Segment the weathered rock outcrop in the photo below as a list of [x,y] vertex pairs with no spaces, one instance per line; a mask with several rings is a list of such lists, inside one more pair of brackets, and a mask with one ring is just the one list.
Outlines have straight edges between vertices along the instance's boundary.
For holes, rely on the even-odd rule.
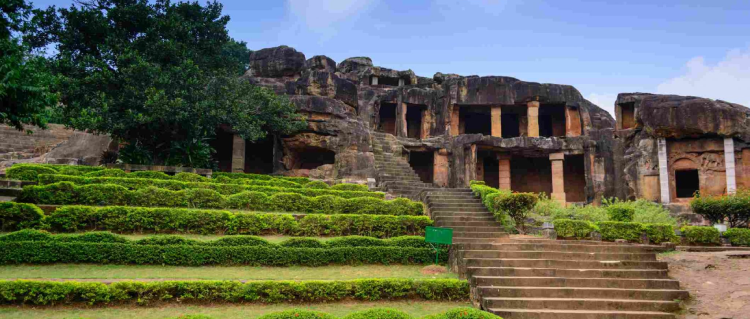
[[326,72],[335,73],[336,71],[336,62],[330,58],[326,56],[322,55],[317,55],[305,61],[303,68],[303,71],[314,70],[321,70]]
[[355,84],[347,80],[341,79],[334,73],[323,71],[314,70],[303,73],[299,79],[295,82],[288,82],[287,93],[291,95],[310,95],[327,97],[339,100],[350,106],[357,108],[358,103],[357,88]]
[[259,77],[272,77],[293,76],[298,73],[305,63],[305,55],[291,47],[285,46],[274,47],[251,52],[250,57],[250,66],[248,72],[250,76]]

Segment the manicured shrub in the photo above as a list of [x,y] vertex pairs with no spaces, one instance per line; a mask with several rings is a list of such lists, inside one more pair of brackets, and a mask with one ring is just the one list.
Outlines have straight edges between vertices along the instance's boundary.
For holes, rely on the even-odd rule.
[[424,237],[418,236],[400,236],[398,237],[393,237],[385,241],[387,246],[409,247],[416,248],[431,248],[430,244],[426,242]]
[[750,190],[738,190],[736,194],[717,196],[696,196],[690,203],[693,212],[702,216],[712,224],[727,222],[731,228],[747,228],[750,224]]
[[133,206],[156,207],[188,207],[189,203],[186,192],[182,191],[173,191],[166,189],[151,186],[143,189],[139,189],[135,191],[131,191],[132,195],[128,204]]
[[617,222],[632,222],[635,214],[635,209],[625,204],[620,203],[616,203],[605,207],[605,209],[608,215],[610,221]]
[[402,311],[394,309],[386,308],[375,308],[367,310],[356,312],[343,317],[342,319],[413,319],[413,317]]
[[14,232],[4,235],[0,235],[0,242],[6,242],[29,241],[35,242],[37,241],[46,242],[51,240],[53,236],[49,232],[38,230],[28,229]]
[[270,200],[271,205],[270,205],[269,209],[275,211],[298,212],[306,212],[310,210],[313,205],[313,200],[310,198],[299,194],[289,193],[280,193],[271,195]]
[[122,177],[127,176],[128,173],[120,169],[102,169],[104,170],[100,170],[91,172],[84,174],[85,177]]
[[127,205],[131,200],[131,193],[124,187],[118,185],[102,184],[98,184],[96,185],[86,185],[76,189],[74,195],[77,204],[90,205],[97,205],[101,206],[108,205]]
[[694,244],[715,245],[720,244],[720,233],[716,228],[708,226],[685,226],[681,228],[681,232],[689,244]]
[[[521,233],[525,233],[525,220],[528,213],[536,204],[538,200],[537,195],[530,193],[514,193],[504,196],[497,196],[495,200],[496,202],[495,206],[499,212],[505,213],[513,219],[518,229]],[[496,219],[501,220],[503,215],[498,216],[498,212],[495,212]]]
[[210,182],[210,179],[206,177],[202,176],[198,174],[187,172],[181,172],[176,174],[173,178],[176,180],[187,182]]
[[553,220],[555,230],[559,236],[568,238],[572,237],[579,238],[584,238],[589,236],[593,231],[597,231],[598,229],[596,225],[588,221],[580,220],[559,219],[554,221]]
[[207,245],[216,246],[265,246],[270,247],[275,245],[267,240],[261,237],[253,236],[238,235],[234,236],[223,237],[214,241],[208,242]]
[[237,209],[252,210],[264,211],[272,209],[270,200],[269,196],[264,193],[258,192],[244,192],[238,194],[232,195],[227,198],[227,208]]
[[330,188],[334,190],[353,191],[361,191],[365,192],[369,190],[368,186],[366,185],[355,184],[347,183],[341,183],[331,186]]
[[227,206],[226,202],[226,198],[217,192],[209,189],[188,189],[183,191],[185,195],[189,207],[194,208],[223,208]]
[[491,313],[474,308],[464,307],[466,308],[458,308],[450,310],[441,314],[432,315],[424,317],[423,319],[503,319],[498,316]]
[[313,202],[308,213],[321,214],[334,214],[339,212],[343,212],[346,204],[348,200],[333,196],[329,195],[314,197]]
[[[465,280],[449,279],[360,279],[344,281],[254,281],[243,283],[236,281],[187,281],[141,282],[130,281],[107,284],[100,283],[34,281],[17,280],[0,282],[1,299],[5,304],[50,305],[112,305],[126,303],[146,305],[156,302],[202,303],[243,302],[274,303],[282,302],[293,303],[329,302],[351,299],[372,301],[400,299],[462,301],[469,300],[469,285]],[[284,319],[288,317],[269,317],[266,319]],[[440,293],[431,293],[430,288]]]
[[167,174],[163,172],[155,171],[138,171],[130,173],[128,175],[133,178],[155,179],[159,179],[168,180],[173,178]]
[[57,174],[57,170],[52,168],[40,165],[30,164],[15,164],[6,170],[6,177],[13,180],[32,181],[38,181],[38,174]]
[[336,319],[336,317],[325,313],[300,309],[293,309],[289,310],[267,314],[260,317],[257,319]]
[[324,248],[327,246],[319,240],[314,238],[291,238],[280,243],[280,246],[285,247],[308,248]]
[[722,234],[727,238],[728,238],[733,246],[750,246],[750,229],[744,228],[731,228]]
[[603,240],[609,241],[613,241],[618,239],[622,239],[633,242],[637,242],[641,240],[641,235],[645,232],[643,225],[639,223],[622,222],[614,221],[610,221],[608,222],[600,222],[596,223]]
[[651,243],[659,244],[666,242],[674,242],[678,238],[675,233],[674,228],[671,224],[643,224],[644,231],[645,231]]
[[145,238],[135,241],[135,244],[140,245],[155,245],[159,246],[176,245],[198,245],[202,244],[199,241],[185,238],[180,236],[170,235],[159,235]]
[[331,239],[327,242],[327,246],[332,247],[364,247],[385,246],[386,242],[373,237],[357,236],[348,236],[346,237],[340,237]]
[[322,181],[312,181],[304,185],[304,188],[317,189],[327,189],[331,187],[326,183]]
[[68,167],[59,169],[57,174],[75,176],[81,176],[85,174],[83,172],[72,168],[66,168]]
[[[87,232],[87,233],[71,235],[66,234],[58,235],[53,236],[54,240],[60,242],[76,242],[99,243],[130,243],[129,240],[121,236],[108,232]],[[141,244],[139,240],[136,244]]]
[[42,222],[44,218],[44,214],[41,209],[32,204],[9,202],[0,202],[0,231],[4,232],[30,228],[38,228],[42,226]]

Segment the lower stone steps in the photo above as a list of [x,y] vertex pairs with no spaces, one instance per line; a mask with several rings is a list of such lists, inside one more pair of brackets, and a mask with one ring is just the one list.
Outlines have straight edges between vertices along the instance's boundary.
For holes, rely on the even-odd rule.
[[675,319],[674,315],[670,313],[660,312],[617,311],[591,310],[574,310],[530,309],[513,309],[489,308],[488,311],[497,315],[505,319]]
[[608,269],[612,268],[623,269],[668,269],[667,263],[656,261],[599,261],[593,260],[589,261],[567,260],[541,259],[525,259],[521,258],[517,259],[483,258],[466,258],[467,266],[486,267],[510,267],[533,268],[547,268],[570,269]]
[[473,276],[471,279],[473,284],[477,286],[519,286],[552,287],[580,287],[603,288],[642,289],[660,289],[679,290],[679,282],[671,279],[633,279],[611,278],[575,278],[553,277],[520,277],[512,276],[504,277],[482,276]]
[[572,287],[535,287],[531,286],[527,287],[509,286],[478,286],[477,289],[482,296],[491,297],[520,297],[543,298],[597,298],[620,299],[653,300],[669,300],[686,299],[688,295],[687,291],[681,290],[657,289],[632,289],[610,288]]
[[638,278],[661,279],[668,279],[668,271],[659,269],[567,269],[545,268],[530,268],[508,267],[467,267],[467,275],[488,276],[510,276],[533,277],[554,277],[577,278]]
[[544,309],[567,310],[577,310],[581,309],[592,310],[640,311],[659,312],[671,312],[678,311],[680,307],[679,303],[674,301],[656,300],[605,299],[581,298],[522,298],[500,297],[488,297],[482,299],[483,307],[488,308],[523,309]]
[[549,258],[559,260],[590,261],[656,261],[656,256],[652,253],[598,253],[576,252],[546,251],[520,251],[488,250],[474,250],[465,252],[465,258],[489,258],[512,259],[524,258],[531,259],[540,259]]

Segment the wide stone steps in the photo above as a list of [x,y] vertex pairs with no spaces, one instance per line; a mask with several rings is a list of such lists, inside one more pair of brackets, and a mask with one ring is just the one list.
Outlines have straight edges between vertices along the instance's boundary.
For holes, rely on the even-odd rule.
[[570,269],[608,269],[612,268],[623,269],[668,269],[667,263],[656,261],[605,261],[591,260],[587,261],[573,260],[537,259],[527,259],[521,258],[517,259],[483,258],[466,258],[467,266],[472,267],[510,267],[533,268],[547,268]]
[[470,216],[439,216],[431,218],[437,223],[452,222],[495,222],[494,217],[490,216],[485,217],[477,216],[478,217]]
[[512,242],[503,245],[499,245],[493,248],[497,250],[510,251],[546,251],[569,252],[602,253],[638,253],[645,254],[653,252],[660,252],[666,249],[660,246],[645,246],[623,245],[597,245],[577,244],[543,243],[522,243]]
[[575,278],[553,277],[522,277],[510,276],[506,277],[484,276],[473,276],[471,279],[473,284],[477,286],[510,286],[575,287],[608,288],[637,289],[662,289],[679,290],[679,282],[671,279],[633,279],[611,278]]
[[541,298],[593,298],[616,299],[655,300],[665,300],[669,301],[679,299],[686,299],[688,295],[687,291],[681,290],[659,289],[631,289],[609,288],[573,287],[536,287],[530,286],[526,287],[510,286],[478,286],[477,289],[482,296],[489,297]]
[[487,310],[505,319],[674,319],[674,314],[663,312],[648,312],[604,310],[575,310],[519,309],[490,308]]
[[537,259],[551,258],[559,260],[565,260],[586,261],[590,260],[603,261],[656,261],[656,256],[652,253],[597,253],[575,252],[547,251],[508,251],[486,250],[465,251],[465,258],[499,258],[503,259],[507,258],[512,259],[522,258]]
[[637,278],[660,279],[668,279],[668,271],[657,269],[568,269],[546,268],[530,268],[508,267],[467,267],[467,273],[470,277],[471,275],[484,276],[510,276],[533,277],[554,277],[577,278]]
[[508,237],[508,233],[500,231],[484,232],[456,232],[454,229],[453,235],[454,237],[465,238],[495,238]]
[[453,237],[453,243],[456,244],[474,244],[479,243],[483,244],[488,243],[498,243],[502,242],[507,241],[508,235],[492,238],[473,238],[457,237]]
[[520,298],[498,297],[483,298],[483,307],[488,308],[521,309],[535,309],[576,310],[580,309],[595,310],[636,311],[672,312],[680,309],[679,303],[674,301],[654,300],[605,299],[547,298]]
[[454,228],[455,227],[501,227],[501,225],[493,220],[491,221],[437,221],[434,223],[440,227]]

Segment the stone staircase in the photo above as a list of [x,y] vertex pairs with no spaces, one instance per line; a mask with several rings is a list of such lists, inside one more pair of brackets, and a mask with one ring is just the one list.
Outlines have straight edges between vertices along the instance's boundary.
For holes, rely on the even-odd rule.
[[21,181],[2,179],[0,179],[0,202],[7,201],[13,201],[22,192],[22,188],[25,184]]
[[377,174],[378,187],[387,192],[397,196],[418,200],[419,195],[423,190],[435,188],[432,184],[422,182],[418,176],[409,164],[407,159],[404,155],[404,148],[393,135],[372,131],[371,136],[372,148],[375,158],[375,166]]

